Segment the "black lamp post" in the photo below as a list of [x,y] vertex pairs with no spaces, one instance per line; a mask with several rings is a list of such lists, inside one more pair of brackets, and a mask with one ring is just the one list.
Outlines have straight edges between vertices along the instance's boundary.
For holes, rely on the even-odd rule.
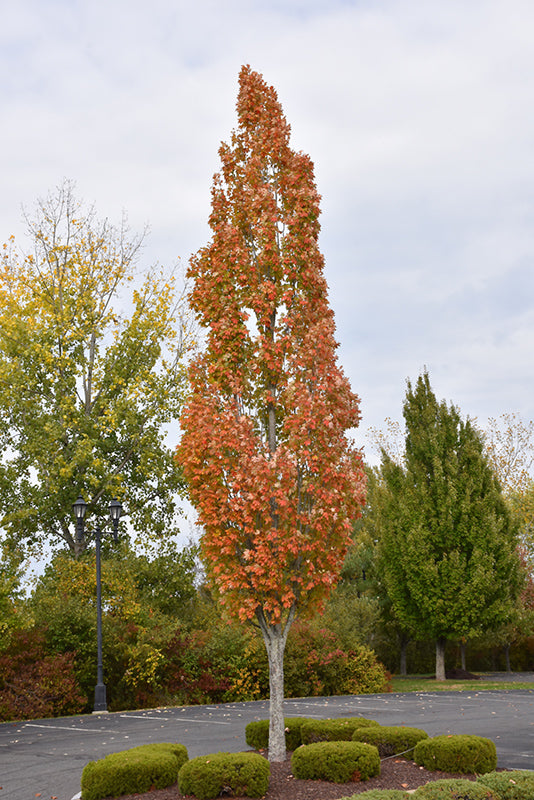
[[[101,531],[98,520],[95,525],[96,559],[97,618],[97,647],[98,651],[97,668],[97,682],[94,695],[94,712],[107,712],[106,687],[103,681],[102,636],[101,578]],[[78,541],[82,541],[84,529],[84,522],[87,506],[81,494],[73,505],[76,521],[76,533]],[[118,540],[118,525],[122,510],[121,503],[114,498],[109,505],[110,518],[113,524],[113,531],[114,541]]]

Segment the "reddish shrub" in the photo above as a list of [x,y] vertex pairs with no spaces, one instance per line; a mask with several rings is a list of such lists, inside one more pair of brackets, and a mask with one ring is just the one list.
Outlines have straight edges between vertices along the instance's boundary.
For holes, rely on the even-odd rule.
[[46,655],[44,636],[42,632],[34,630],[16,632],[9,647],[0,657],[0,720],[40,718],[73,714],[81,711],[87,706],[87,698],[81,694],[74,672],[74,661],[75,657],[73,653]]
[[230,685],[229,681],[225,676],[220,668],[214,665],[207,652],[207,647],[210,637],[209,632],[193,631],[185,636],[178,631],[165,650],[166,664],[164,681],[166,691],[190,704],[200,704],[208,702],[220,702]]

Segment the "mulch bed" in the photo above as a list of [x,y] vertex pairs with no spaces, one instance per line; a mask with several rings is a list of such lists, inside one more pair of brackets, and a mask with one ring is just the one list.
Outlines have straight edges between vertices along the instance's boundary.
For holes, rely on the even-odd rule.
[[[398,789],[411,790],[430,781],[445,778],[454,778],[475,779],[475,775],[456,774],[427,770],[418,766],[415,762],[396,757],[385,759],[381,762],[381,775],[363,782],[354,782],[339,784],[316,780],[297,780],[292,775],[289,755],[285,762],[272,763],[269,787],[264,800],[334,800],[355,795],[373,788],[380,789]],[[175,784],[170,787],[141,794],[123,795],[120,800],[192,800],[192,798],[182,795]],[[236,800],[249,800],[243,797]]]

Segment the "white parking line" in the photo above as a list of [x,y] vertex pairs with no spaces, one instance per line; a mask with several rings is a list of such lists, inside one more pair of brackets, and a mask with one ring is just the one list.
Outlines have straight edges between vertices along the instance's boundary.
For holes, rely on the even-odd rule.
[[63,730],[84,732],[107,733],[120,733],[116,730],[100,729],[80,728],[72,726],[63,726],[47,725],[31,723],[24,723],[24,727],[30,727],[50,729]]

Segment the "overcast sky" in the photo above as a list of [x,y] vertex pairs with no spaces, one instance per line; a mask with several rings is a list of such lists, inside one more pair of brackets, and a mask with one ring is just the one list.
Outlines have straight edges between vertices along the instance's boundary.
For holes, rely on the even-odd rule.
[[149,222],[151,232],[143,258],[168,264],[188,257],[207,242],[211,179],[218,166],[218,147],[236,124],[237,77],[242,64],[248,63],[275,87],[292,130],[292,145],[312,157],[322,201],[322,245],[343,368],[361,399],[363,419],[357,441],[365,445],[368,426],[382,427],[386,417],[401,420],[407,377],[415,381],[426,365],[434,392],[484,424],[488,417],[516,411],[526,420],[534,419],[534,5],[531,0],[346,0],[1,0],[0,51],[1,110],[0,185],[0,241],[22,233],[21,205],[28,207],[67,178],[76,182],[76,195],[95,205],[99,216],[118,221],[124,208],[134,230]]

